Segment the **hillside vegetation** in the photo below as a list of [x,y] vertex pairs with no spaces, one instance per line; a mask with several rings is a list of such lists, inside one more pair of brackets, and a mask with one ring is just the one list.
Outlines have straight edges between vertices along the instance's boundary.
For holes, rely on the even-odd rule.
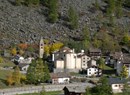
[[[130,29],[129,24],[130,26],[130,1],[128,0],[73,0],[0,0],[0,42],[1,48],[20,43],[29,43],[29,44],[38,42],[41,36],[45,39],[47,39],[53,41],[59,41],[64,42],[64,44],[77,49],[93,47],[100,48],[104,51],[118,51],[120,50],[122,46],[127,46],[129,49],[130,45],[130,37],[129,33]],[[76,45],[80,43],[81,45],[79,46]]]

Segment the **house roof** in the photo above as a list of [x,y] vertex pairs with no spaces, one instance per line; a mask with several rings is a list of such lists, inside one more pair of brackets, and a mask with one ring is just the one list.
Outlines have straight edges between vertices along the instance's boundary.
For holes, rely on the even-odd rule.
[[86,86],[73,86],[75,87],[70,86],[66,86],[62,89],[65,90],[66,89],[70,92],[81,93],[85,93],[86,91],[85,92]]
[[123,57],[122,63],[125,64],[130,64],[130,55],[128,54],[124,54]]
[[70,74],[68,73],[60,72],[58,73],[50,73],[50,75],[52,79],[55,78],[59,78],[70,77]]
[[119,59],[123,57],[123,56],[122,52],[116,52],[112,54],[109,55],[111,56],[115,59]]
[[110,85],[113,84],[124,84],[126,81],[126,79],[122,78],[123,79],[119,78],[110,78],[109,77],[108,82]]

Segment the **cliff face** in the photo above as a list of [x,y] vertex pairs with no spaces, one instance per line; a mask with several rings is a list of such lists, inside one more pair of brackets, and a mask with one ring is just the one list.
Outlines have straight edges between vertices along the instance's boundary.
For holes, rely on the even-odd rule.
[[[60,16],[58,22],[57,22],[53,24],[47,22],[47,16],[45,15],[47,12],[47,8],[41,5],[38,7],[28,7],[23,5],[19,6],[15,6],[14,3],[15,0],[0,0],[0,45],[10,45],[11,43],[28,42],[28,43],[37,42],[40,38],[42,36],[46,39],[57,40],[72,39],[69,37],[77,37],[81,36],[82,32],[81,31],[83,27],[83,26],[88,25],[90,29],[91,32],[96,32],[102,25],[102,23],[97,20],[97,15],[99,14],[103,14],[102,12],[98,12],[93,9],[93,4],[95,0],[59,0],[59,12]],[[79,15],[79,28],[76,30],[70,30],[66,24],[68,22],[63,19],[67,17],[67,11],[69,7],[69,6],[73,6],[77,11]],[[128,18],[124,18],[123,20],[123,24],[125,23],[126,26],[130,21],[130,19]],[[104,6],[104,3],[99,0],[101,6]],[[128,21],[126,23],[124,20],[124,19]]]

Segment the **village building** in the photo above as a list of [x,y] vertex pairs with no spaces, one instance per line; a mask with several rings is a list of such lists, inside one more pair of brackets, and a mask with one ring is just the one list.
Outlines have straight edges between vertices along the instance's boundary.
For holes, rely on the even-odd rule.
[[115,68],[117,73],[119,76],[122,70],[122,67],[125,66],[127,67],[128,75],[129,77],[130,75],[130,54],[124,54],[121,52],[116,52],[113,54],[111,54],[112,59],[110,59],[114,61],[112,61],[114,65],[114,70]]
[[93,59],[99,59],[101,57],[102,53],[100,49],[94,48],[90,48],[88,52],[88,55]]
[[92,59],[84,53],[84,49],[83,51],[82,49],[80,53],[75,53],[74,49],[71,49],[67,47],[64,47],[58,51],[53,53],[52,55],[52,59],[54,62],[55,67],[54,72],[65,72],[63,71],[72,72],[80,72],[78,71],[84,69],[88,68],[88,62]]
[[86,91],[85,89],[87,88],[83,86],[76,86],[74,87],[70,86],[66,86],[62,89],[64,90],[64,95],[84,95]]
[[65,73],[61,72],[59,73],[50,73],[51,79],[52,84],[66,84],[70,83],[70,74],[69,73]]
[[116,78],[109,78],[108,81],[109,85],[111,86],[113,94],[114,93],[122,93],[124,88],[124,85],[126,81],[126,79]]
[[102,70],[96,66],[89,66],[91,67],[87,68],[87,76],[90,77],[98,77],[102,75]]
[[29,64],[19,64],[18,66],[20,69],[20,71],[28,72],[27,71],[29,67]]

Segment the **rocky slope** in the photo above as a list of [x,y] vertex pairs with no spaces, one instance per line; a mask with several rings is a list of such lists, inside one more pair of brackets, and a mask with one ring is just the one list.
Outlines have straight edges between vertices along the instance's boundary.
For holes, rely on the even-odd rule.
[[[58,40],[71,39],[70,37],[79,37],[81,34],[82,27],[86,25],[86,23],[89,27],[91,29],[89,30],[94,32],[98,30],[102,25],[97,19],[96,21],[97,16],[99,13],[92,9],[93,5],[93,4],[95,0],[59,0],[59,11],[60,17],[59,21],[54,24],[49,23],[46,21],[47,17],[46,16],[47,8],[42,6],[42,5],[38,7],[32,8],[25,6],[15,6],[14,4],[14,0],[0,0],[0,45],[9,45],[13,43],[25,42],[30,43],[37,42],[40,38],[42,35],[44,39]],[[67,17],[67,11],[70,5],[75,7],[76,8],[78,12],[80,17],[79,20],[79,28],[76,30],[71,30],[66,26],[66,22],[63,18]],[[120,23],[124,25],[128,25],[130,23],[130,19],[126,17],[119,20]],[[104,4],[99,0],[100,2],[100,5],[103,6]]]

